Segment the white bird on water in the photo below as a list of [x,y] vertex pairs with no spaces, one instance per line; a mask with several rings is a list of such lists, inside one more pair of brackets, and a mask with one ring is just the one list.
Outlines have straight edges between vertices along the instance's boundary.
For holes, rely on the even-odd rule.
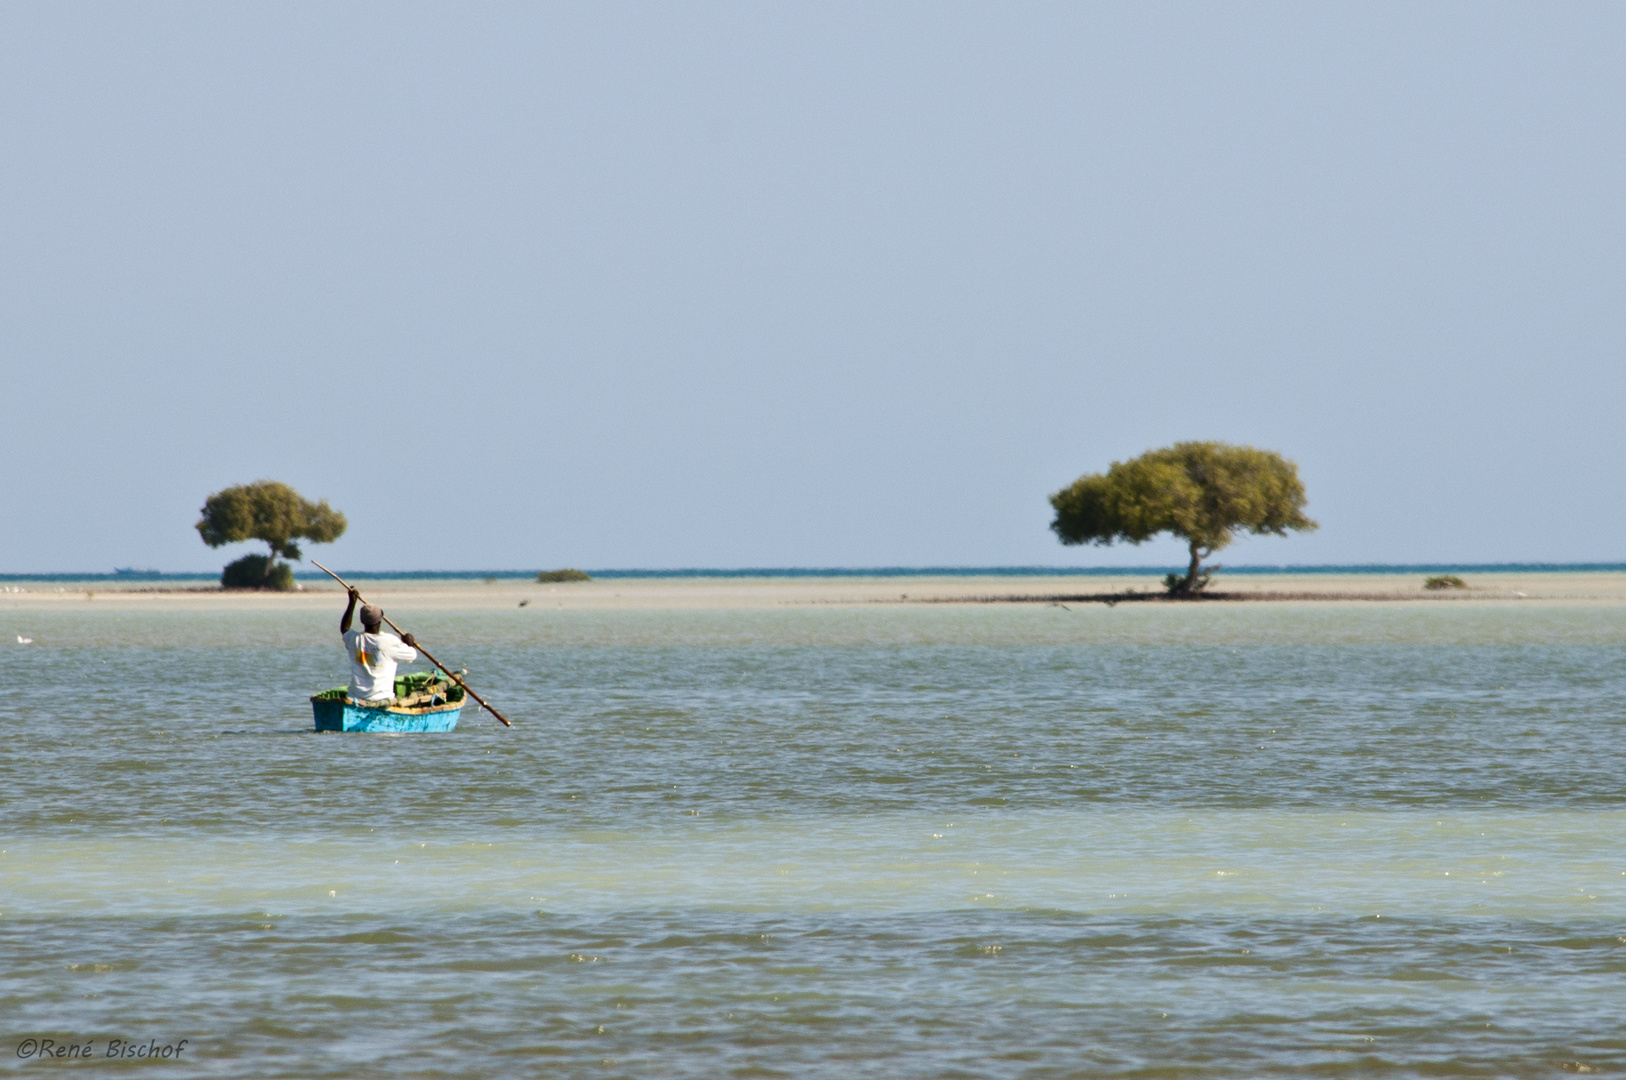
[[17,635],[17,642],[20,644],[29,644],[33,643],[33,638],[26,638],[21,635]]

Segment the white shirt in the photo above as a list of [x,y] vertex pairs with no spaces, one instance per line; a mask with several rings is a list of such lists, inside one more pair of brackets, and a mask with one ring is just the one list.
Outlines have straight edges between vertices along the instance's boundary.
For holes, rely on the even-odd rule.
[[343,634],[343,640],[353,669],[348,691],[351,698],[357,700],[385,700],[394,697],[394,683],[398,663],[412,663],[419,656],[416,650],[404,644],[400,638],[390,633],[369,633],[353,629]]

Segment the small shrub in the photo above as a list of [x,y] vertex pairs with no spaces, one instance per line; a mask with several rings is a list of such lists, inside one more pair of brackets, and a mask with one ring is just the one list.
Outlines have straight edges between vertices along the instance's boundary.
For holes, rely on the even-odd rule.
[[538,572],[536,579],[538,583],[558,583],[591,581],[590,575],[583,571],[576,569],[561,569],[557,570]]
[[222,586],[229,589],[266,589],[278,591],[292,591],[295,586],[293,571],[290,565],[284,562],[273,563],[271,557],[265,555],[251,554],[229,564],[224,568],[221,579]]
[[1427,577],[1424,583],[1424,588],[1429,590],[1462,589],[1468,588],[1467,583],[1457,575],[1438,575]]
[[1189,589],[1186,586],[1186,575],[1174,573],[1166,574],[1163,583],[1168,596],[1195,596],[1203,591],[1211,582],[1214,572],[1219,567],[1214,566],[1201,569],[1192,582]]

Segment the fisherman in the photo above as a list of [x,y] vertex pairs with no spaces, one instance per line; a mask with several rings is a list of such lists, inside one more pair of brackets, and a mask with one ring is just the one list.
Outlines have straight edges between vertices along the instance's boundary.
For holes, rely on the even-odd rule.
[[375,604],[363,604],[360,609],[361,631],[352,630],[352,617],[361,596],[353,586],[349,591],[349,603],[339,626],[352,669],[348,692],[351,699],[361,701],[385,701],[395,698],[394,687],[398,663],[413,663],[418,657],[415,638],[409,633],[401,637],[380,630],[385,613]]

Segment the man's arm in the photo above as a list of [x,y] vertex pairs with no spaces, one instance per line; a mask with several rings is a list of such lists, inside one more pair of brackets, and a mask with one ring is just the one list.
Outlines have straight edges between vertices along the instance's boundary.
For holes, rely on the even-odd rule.
[[352,586],[348,591],[348,602],[347,607],[342,617],[340,625],[341,634],[347,633],[351,629],[353,615],[359,599],[359,592]]
[[384,639],[384,645],[388,650],[391,657],[400,663],[412,663],[417,662],[421,655],[417,649],[415,638],[409,633],[393,640],[399,644],[392,643],[390,639],[393,635]]

